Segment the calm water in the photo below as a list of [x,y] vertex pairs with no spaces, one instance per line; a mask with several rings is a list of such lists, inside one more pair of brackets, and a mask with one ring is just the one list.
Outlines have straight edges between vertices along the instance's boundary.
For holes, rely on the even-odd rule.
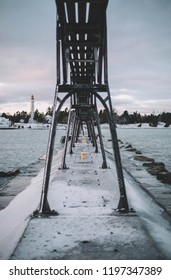
[[0,166],[1,171],[2,169],[6,170],[14,168],[20,168],[27,167],[31,164],[36,162],[41,156],[41,155],[45,153],[45,151],[47,144],[48,135],[48,131],[44,130],[18,129],[20,130],[0,130],[0,159],[1,157]]
[[154,158],[156,162],[157,161],[161,161],[165,163],[169,171],[171,171],[171,130],[170,128],[162,129],[155,129],[151,128],[153,129],[140,129],[142,130],[134,129],[129,129],[125,132],[121,130],[123,129],[118,129],[118,137],[124,141],[128,141],[127,142],[132,144],[135,148],[140,150],[141,151],[143,155]]
[[[142,152],[143,155],[145,156],[154,158],[156,162],[164,162],[168,170],[171,171],[171,129],[169,128],[160,129],[160,128],[143,129],[139,129],[129,128],[130,129],[122,128],[117,128],[117,132],[118,138],[123,141],[122,142],[131,144],[133,147]],[[110,135],[109,132],[104,132],[107,137],[104,137],[110,139]],[[106,145],[110,148],[111,142],[106,141]]]
[[[16,130],[0,130],[0,171],[9,171],[13,169],[19,169],[20,171],[19,177],[28,175],[30,177],[35,176],[35,173],[39,171],[42,166],[44,166],[44,160],[39,159],[46,154],[48,140],[49,134],[49,130],[44,130],[22,129],[18,129]],[[56,141],[55,147],[58,148],[60,144],[61,135],[65,135],[67,131],[57,130]],[[0,189],[4,188],[5,186],[12,178],[0,178]]]
[[[0,130],[0,171],[4,170],[7,171],[13,169],[20,169],[20,176],[35,176],[35,173],[39,171],[42,166],[44,166],[44,161],[40,160],[40,159],[46,152],[49,133],[49,130],[40,130],[22,129],[17,130]],[[147,156],[152,157],[157,161],[161,161],[165,163],[168,170],[171,171],[171,129],[131,129],[118,128],[117,130],[118,136],[124,143],[128,142],[134,147],[142,152],[142,154]],[[60,142],[61,136],[66,134],[66,130],[57,130],[55,147],[57,148],[60,147]],[[108,129],[104,129],[102,132],[105,137],[105,145],[108,145],[109,148],[112,143],[107,141],[110,139],[110,134]],[[4,188],[8,182],[10,178],[0,178],[0,189]]]

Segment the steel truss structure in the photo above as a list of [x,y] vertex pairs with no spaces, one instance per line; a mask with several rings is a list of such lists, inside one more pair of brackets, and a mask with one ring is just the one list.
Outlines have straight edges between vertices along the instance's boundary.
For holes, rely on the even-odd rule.
[[120,193],[120,198],[117,211],[125,212],[129,211],[121,161],[116,130],[116,127],[108,81],[107,48],[107,30],[106,13],[108,0],[56,0],[57,14],[56,32],[57,81],[54,99],[52,124],[50,131],[46,160],[41,198],[39,212],[43,214],[53,214],[48,203],[48,191],[56,130],[58,122],[59,113],[66,100],[70,100],[70,109],[67,127],[67,134],[65,139],[64,152],[62,160],[61,168],[67,168],[66,159],[66,154],[70,129],[72,124],[72,130],[69,150],[72,155],[73,148],[78,139],[79,134],[84,122],[87,127],[88,133],[97,154],[98,148],[95,132],[94,123],[97,126],[99,138],[102,157],[102,168],[107,168],[107,164],[106,157],[97,110],[97,100],[101,102],[106,111],[110,129],[117,174]]

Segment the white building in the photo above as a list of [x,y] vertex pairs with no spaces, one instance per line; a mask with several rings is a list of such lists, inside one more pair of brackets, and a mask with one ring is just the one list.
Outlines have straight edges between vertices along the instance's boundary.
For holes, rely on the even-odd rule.
[[29,123],[34,123],[34,97],[35,96],[31,95],[31,113],[29,121]]
[[11,121],[10,120],[0,116],[0,129],[3,129],[11,127]]

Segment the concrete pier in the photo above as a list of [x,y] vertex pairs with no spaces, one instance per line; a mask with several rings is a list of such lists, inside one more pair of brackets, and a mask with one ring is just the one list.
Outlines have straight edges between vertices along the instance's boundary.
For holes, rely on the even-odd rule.
[[[73,155],[67,154],[66,159],[66,164],[69,169],[57,169],[50,184],[48,199],[51,208],[57,211],[59,215],[55,216],[39,216],[31,219],[25,232],[11,258],[12,259],[96,259],[168,259],[168,257],[157,242],[152,237],[136,212],[122,213],[117,213],[116,210],[119,198],[119,193],[114,163],[113,161],[108,160],[108,169],[102,169],[101,164],[102,160],[101,153],[95,153],[91,144],[87,142],[76,144]],[[84,151],[85,157],[81,156]]]

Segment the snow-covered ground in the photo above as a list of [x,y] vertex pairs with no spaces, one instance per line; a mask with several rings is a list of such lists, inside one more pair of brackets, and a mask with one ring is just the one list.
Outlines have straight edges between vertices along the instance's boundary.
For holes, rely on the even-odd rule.
[[[171,224],[163,209],[159,207],[147,193],[142,190],[132,178],[125,174],[125,180],[130,206],[134,208],[139,217],[141,217],[143,224],[151,237],[147,237],[141,224],[138,217],[134,216],[121,216],[114,215],[114,210],[117,206],[119,198],[118,188],[118,184],[116,176],[115,167],[112,161],[108,161],[110,169],[101,169],[101,156],[92,152],[90,145],[78,145],[78,153],[71,156],[67,154],[67,165],[73,167],[66,170],[57,170],[61,163],[62,150],[55,155],[52,168],[51,185],[49,192],[49,200],[51,208],[59,211],[59,216],[47,219],[39,218],[30,220],[30,216],[37,208],[39,204],[43,174],[43,170],[35,177],[25,191],[19,194],[5,209],[0,212],[0,259],[9,259],[29,223],[29,226],[22,240],[13,257],[14,258],[46,258],[62,258],[66,252],[69,259],[78,246],[82,251],[82,259],[87,253],[87,258],[93,255],[93,251],[89,250],[89,255],[82,246],[89,246],[100,251],[103,247],[106,257],[111,258],[111,254],[115,253],[115,258],[123,258],[125,257],[136,258],[137,250],[140,258],[154,258],[159,259],[166,258],[171,259],[171,250],[170,246],[171,234]],[[86,149],[87,155],[87,162],[82,163],[80,156],[80,152]],[[75,254],[81,258],[81,253],[80,251]],[[108,252],[112,245],[113,251]],[[98,255],[93,256],[98,259]],[[150,245],[150,251],[147,250]],[[134,248],[133,252],[130,248]]]
[[0,232],[0,259],[8,259],[10,255],[11,255],[23,233],[30,219],[30,214],[37,208],[40,198],[41,185],[40,183],[42,179],[42,171],[36,178],[32,179],[32,182],[30,186],[28,186],[26,190],[22,192],[12,200],[10,204],[4,209],[0,211],[0,225],[1,223]]
[[[116,124],[117,128],[121,129],[119,128],[126,129],[139,129],[137,130],[144,129],[161,129],[161,128],[165,129],[165,123],[163,122],[159,122],[157,126],[155,127],[150,126],[149,123],[142,123],[141,126],[139,126],[140,124],[137,123],[133,124],[117,124],[117,126]],[[108,130],[109,125],[107,124],[102,124],[101,127],[103,129],[107,128]],[[171,126],[166,127],[169,129],[170,127],[171,129]]]
[[125,175],[126,184],[128,199],[131,204],[136,211],[136,212],[142,220],[144,225],[147,229],[149,233],[158,245],[160,249],[164,252],[169,259],[171,259],[171,247],[170,243],[171,237],[171,218],[163,208],[161,208],[159,204],[157,204],[153,197],[149,196],[149,194],[142,189],[140,185],[135,182],[133,178],[132,178],[127,175]]
[[[44,167],[36,177],[31,180],[31,184],[22,192],[14,198],[6,208],[0,211],[0,225],[1,223],[0,232],[0,259],[8,259],[13,252],[30,220],[30,216],[38,207],[40,200],[42,186]],[[61,151],[60,150],[55,158],[54,156],[54,164],[52,170],[52,179],[53,177],[54,171],[60,164]]]

